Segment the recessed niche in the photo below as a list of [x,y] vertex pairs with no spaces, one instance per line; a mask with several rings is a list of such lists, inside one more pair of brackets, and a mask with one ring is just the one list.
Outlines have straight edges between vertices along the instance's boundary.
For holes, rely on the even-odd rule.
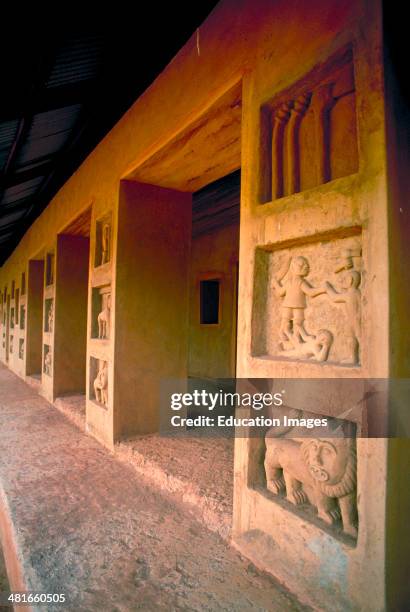
[[18,288],[15,291],[15,324],[18,325],[19,321],[19,302],[20,292]]
[[13,329],[14,329],[15,323],[15,311],[13,306],[10,311],[10,328]]
[[111,260],[111,225],[112,227],[111,218],[111,214],[109,214],[96,221],[96,235],[95,258],[95,267],[103,265],[107,263]]
[[45,310],[44,331],[50,334],[53,330],[54,320],[54,300],[51,298],[45,300]]
[[361,312],[362,294],[365,289],[366,273],[363,269],[360,228],[351,228],[352,235],[348,237],[326,236],[314,242],[295,244],[284,244],[282,248],[273,248],[269,245],[256,249],[255,258],[252,328],[252,355],[257,356],[305,362],[350,366],[358,366],[361,362]]
[[92,293],[92,320],[91,337],[99,339],[109,339],[110,335],[110,322],[111,300],[111,285],[107,285],[101,287],[93,288]]
[[48,345],[44,345],[44,356],[43,367],[43,371],[47,376],[51,376],[52,374],[52,354],[51,347]]
[[23,330],[25,329],[25,318],[26,310],[24,305],[21,305],[20,310],[20,319],[19,324],[20,322],[20,329]]
[[11,299],[14,299],[15,293],[15,281],[12,281],[11,292]]
[[12,355],[13,351],[13,346],[14,336],[12,335],[10,336],[9,345],[9,351]]
[[280,93],[261,107],[261,140],[260,144],[261,158],[261,203],[268,202],[319,186],[331,180],[356,173],[358,169],[358,152],[356,122],[356,97],[352,49],[344,49],[325,64],[320,64],[298,82],[285,91]]
[[54,253],[48,253],[46,256],[46,285],[49,286],[49,285],[53,285],[54,281],[54,272],[55,258]]
[[24,357],[24,339],[22,338],[20,339],[19,340],[19,359],[21,359],[21,361]]
[[108,361],[91,357],[90,360],[90,377],[89,398],[96,403],[105,408],[108,408]]

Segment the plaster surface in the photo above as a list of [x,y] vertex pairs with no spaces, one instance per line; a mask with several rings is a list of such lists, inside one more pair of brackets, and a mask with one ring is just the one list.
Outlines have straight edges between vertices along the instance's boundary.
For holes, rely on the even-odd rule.
[[122,441],[115,446],[116,457],[126,462],[135,469],[137,473],[147,479],[161,489],[171,494],[186,505],[187,509],[210,529],[229,541],[231,533],[232,519],[233,489],[233,439],[216,438],[162,437],[158,435],[138,437]]
[[[207,233],[194,238],[192,242],[190,268],[189,344],[188,367],[188,374],[193,377],[216,378],[233,378],[235,374],[236,346],[236,311],[237,289],[237,272],[239,227],[235,224],[220,229],[211,233]],[[209,279],[218,279],[220,284],[219,323],[210,325],[200,324],[200,281]]]

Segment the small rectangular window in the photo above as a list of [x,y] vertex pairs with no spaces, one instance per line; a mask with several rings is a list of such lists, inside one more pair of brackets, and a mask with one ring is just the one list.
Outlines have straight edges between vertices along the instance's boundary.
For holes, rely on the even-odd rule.
[[200,324],[219,324],[219,319],[220,281],[217,279],[212,279],[210,280],[206,280],[200,281]]

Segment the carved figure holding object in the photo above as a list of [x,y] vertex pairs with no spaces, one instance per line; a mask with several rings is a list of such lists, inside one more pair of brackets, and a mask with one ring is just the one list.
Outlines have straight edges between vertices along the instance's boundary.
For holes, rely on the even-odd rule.
[[[310,271],[310,267],[307,259],[303,256],[297,256],[289,260],[287,269],[281,272],[282,276],[273,279],[273,285],[278,295],[283,298],[281,323],[279,333],[282,342],[286,342],[291,340],[293,336],[297,342],[307,341],[311,336],[306,330],[304,326],[305,314],[305,309],[307,305],[306,296],[315,297],[325,293],[325,288],[314,288],[306,279]],[[289,272],[289,279],[283,284],[282,280]]]
[[332,302],[345,304],[345,309],[347,321],[347,334],[349,341],[350,357],[342,362],[346,363],[355,364],[359,363],[359,344],[361,316],[361,292],[359,288],[361,280],[361,274],[357,270],[351,269],[346,269],[342,278],[341,291],[336,290],[331,283],[326,282],[326,292]]

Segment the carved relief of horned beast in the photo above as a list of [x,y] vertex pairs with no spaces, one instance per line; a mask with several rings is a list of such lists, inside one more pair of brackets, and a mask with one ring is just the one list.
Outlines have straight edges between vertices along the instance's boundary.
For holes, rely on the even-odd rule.
[[344,532],[353,537],[357,537],[356,482],[356,456],[355,441],[347,438],[323,439],[306,439],[302,441],[274,437],[268,432],[266,439],[265,470],[268,490],[277,495],[285,492],[288,501],[296,505],[309,503],[317,508],[319,518],[331,525],[341,518]]

